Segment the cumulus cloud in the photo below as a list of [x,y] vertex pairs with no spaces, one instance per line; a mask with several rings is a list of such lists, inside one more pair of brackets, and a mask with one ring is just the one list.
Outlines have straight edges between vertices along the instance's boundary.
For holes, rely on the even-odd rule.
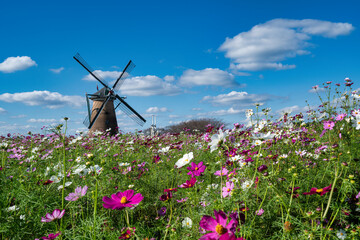
[[148,75],[144,76],[139,76],[130,78],[126,80],[120,90],[123,95],[138,96],[142,96],[165,95],[176,95],[181,92],[180,88],[156,76],[152,75]]
[[6,113],[6,110],[5,109],[0,107],[0,114]]
[[31,92],[12,93],[5,93],[0,95],[0,101],[8,102],[11,103],[16,102],[20,102],[30,106],[37,106],[42,105],[48,108],[53,109],[66,106],[78,107],[82,106],[85,102],[84,97],[74,95],[74,96],[63,95],[57,92],[41,91],[35,91]]
[[350,23],[339,23],[310,19],[299,20],[285,19],[275,19],[264,23],[256,25],[250,30],[239,34],[232,38],[226,38],[225,42],[220,46],[219,50],[225,52],[225,56],[231,59],[232,63],[230,68],[242,71],[256,71],[269,69],[282,70],[295,68],[295,65],[282,64],[281,61],[301,55],[309,54],[308,47],[313,45],[309,41],[312,36],[319,36],[329,38],[334,38],[341,35],[348,35],[354,28]]
[[233,91],[227,94],[221,94],[217,96],[207,96],[203,97],[202,101],[211,103],[212,105],[216,106],[220,106],[229,105],[242,107],[251,106],[255,104],[253,103],[264,103],[276,98],[280,98],[278,97],[266,94],[249,94],[246,92],[241,92]]
[[[103,79],[106,80],[112,81],[117,79],[121,74],[123,72],[119,71],[108,71],[97,70],[93,71],[94,75],[99,76]],[[93,81],[98,81],[90,74],[89,74],[82,78],[82,80]]]
[[170,82],[174,81],[175,79],[175,77],[170,75],[166,75],[164,78],[165,81]]
[[30,119],[26,122],[33,123],[52,123],[59,122],[58,120],[54,119],[37,119],[31,118],[33,119]]
[[[285,114],[286,113],[293,115],[300,113],[300,112],[305,113],[309,110],[309,106],[305,106],[301,107],[297,105],[293,105],[295,106],[285,107],[280,109],[276,111],[277,114],[281,116]],[[311,106],[310,109],[314,109],[316,108],[315,106]]]
[[17,71],[24,70],[28,68],[33,66],[37,66],[36,62],[31,59],[30,57],[26,56],[18,56],[16,57],[9,57],[6,59],[1,63],[0,64],[0,72],[9,73],[11,73]]
[[169,110],[165,107],[160,108],[158,107],[151,107],[147,109],[146,112],[149,113],[157,113],[166,112]]
[[220,110],[214,111],[203,113],[199,113],[196,115],[201,116],[206,116],[210,117],[215,116],[220,116],[227,115],[238,114],[245,111],[246,110],[243,110],[235,109],[231,107],[232,108]]
[[53,69],[49,69],[50,71],[56,74],[58,74],[64,70],[64,67],[59,67],[61,68]]
[[217,68],[205,68],[207,69],[200,70],[196,70],[190,69],[186,70],[183,74],[179,79],[179,84],[186,86],[203,86],[207,85],[222,86],[227,87],[238,86],[234,79],[235,79],[234,75],[228,72],[221,70]]

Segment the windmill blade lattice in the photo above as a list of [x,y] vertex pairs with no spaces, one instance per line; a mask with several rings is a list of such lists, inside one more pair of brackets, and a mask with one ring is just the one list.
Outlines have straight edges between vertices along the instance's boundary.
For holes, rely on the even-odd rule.
[[127,115],[131,118],[137,123],[141,126],[143,126],[146,121],[143,117],[139,114],[129,105],[120,97],[117,95],[116,94],[116,98],[114,101],[115,111],[118,107],[119,108]]
[[107,86],[109,85],[107,81],[106,81],[97,74],[95,70],[93,70],[89,64],[81,57],[79,53],[75,53],[77,54],[72,57],[81,65],[97,80],[105,87],[108,89],[111,89]]
[[129,62],[124,69],[119,77],[115,82],[113,88],[116,91],[118,91],[124,82],[124,81],[128,76],[132,70],[133,70],[136,65],[130,60]]

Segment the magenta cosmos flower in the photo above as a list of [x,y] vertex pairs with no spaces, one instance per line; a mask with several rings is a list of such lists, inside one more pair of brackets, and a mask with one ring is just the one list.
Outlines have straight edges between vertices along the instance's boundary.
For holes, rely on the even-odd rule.
[[117,192],[116,194],[112,194],[110,198],[106,196],[103,197],[103,207],[105,208],[116,209],[121,210],[126,207],[134,207],[138,205],[143,199],[143,196],[139,193],[138,193],[134,195],[134,190],[130,189],[123,192]]
[[181,188],[189,188],[194,186],[197,180],[195,177],[193,177],[189,180],[185,180],[187,181],[179,186]]
[[191,166],[186,168],[191,171],[186,174],[193,176],[192,177],[196,176],[200,176],[202,172],[203,173],[205,171],[206,167],[203,163],[204,162],[199,162],[201,163],[197,164],[193,162],[191,162]]
[[51,222],[56,219],[60,219],[64,216],[65,210],[65,209],[61,211],[59,209],[55,209],[52,213],[53,214],[47,213],[45,217],[42,217],[41,222]]
[[85,186],[83,188],[79,186],[79,187],[76,188],[74,193],[69,193],[69,194],[66,198],[65,196],[65,200],[70,201],[75,201],[86,194],[88,188],[89,187]]
[[61,232],[55,234],[51,233],[47,236],[41,237],[41,239],[48,240],[52,240],[57,238],[61,233]]
[[229,223],[227,225],[227,218],[226,214],[222,211],[218,211],[214,210],[215,219],[212,217],[207,215],[203,216],[199,224],[201,228],[207,231],[211,231],[211,232],[204,235],[199,239],[202,240],[210,240],[214,239],[217,240],[221,240],[236,239],[235,237],[235,233],[238,222],[236,219],[231,219]]
[[320,196],[322,196],[328,192],[332,191],[331,190],[331,184],[328,186],[323,188],[317,189],[319,188],[311,188],[310,192],[306,192],[302,194],[304,195],[307,195],[320,194]]

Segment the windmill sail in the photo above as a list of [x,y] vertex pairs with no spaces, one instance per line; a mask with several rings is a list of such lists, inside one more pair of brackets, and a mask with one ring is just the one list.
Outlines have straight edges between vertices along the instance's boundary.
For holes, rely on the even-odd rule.
[[108,87],[108,83],[98,75],[96,71],[94,71],[86,61],[81,57],[79,53],[77,53],[73,58],[81,65],[97,80],[105,87],[109,89],[111,89]]
[[116,94],[116,98],[114,101],[115,111],[118,107],[119,108],[127,115],[131,118],[137,123],[141,126],[143,126],[146,121],[142,116],[138,113],[129,105],[121,98],[117,95]]
[[[91,76],[92,76],[101,83],[104,87],[93,94],[86,94],[87,105],[88,111],[88,115],[84,121],[84,125],[90,129],[90,132],[98,130],[103,131],[110,129],[110,134],[116,134],[118,127],[115,110],[117,108],[121,109],[122,111],[140,125],[143,126],[146,120],[119,96],[114,92],[119,90],[125,79],[128,76],[135,66],[135,64],[130,60],[122,72],[119,77],[114,83],[113,87],[111,89],[108,83],[101,78],[87,63],[81,56],[77,53],[73,58],[89,72]],[[89,99],[93,101],[91,112],[90,110],[90,103]]]
[[124,69],[119,77],[115,82],[113,88],[116,91],[118,91],[126,78],[130,73],[136,65],[130,60]]

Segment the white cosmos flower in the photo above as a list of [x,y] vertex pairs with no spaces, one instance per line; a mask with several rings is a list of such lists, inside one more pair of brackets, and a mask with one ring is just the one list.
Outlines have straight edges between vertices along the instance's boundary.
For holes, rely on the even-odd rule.
[[93,166],[91,166],[89,170],[89,172],[93,172],[94,171],[98,174],[100,174],[102,170],[102,167],[101,167],[97,165]]
[[189,161],[193,159],[193,152],[189,152],[191,153],[186,154],[175,163],[176,167],[179,168],[180,168],[189,163],[191,162]]
[[262,144],[262,141],[260,140],[255,140],[253,144],[256,146],[258,146]]
[[220,129],[218,134],[213,134],[215,135],[211,136],[211,142],[209,144],[210,148],[210,152],[212,152],[218,148],[218,146],[219,142],[224,140],[226,138],[227,134],[228,133],[223,132],[222,129]]
[[[65,187],[67,187],[71,185],[73,183],[71,182],[65,182]],[[59,185],[61,186],[58,186],[58,190],[62,189],[63,187],[63,185]]]
[[16,207],[16,205],[14,205],[8,208],[7,209],[8,212],[12,211],[19,210],[19,207]]
[[191,228],[192,226],[192,221],[189,217],[185,217],[183,221],[182,220],[182,225],[185,229],[185,226],[187,228]]
[[246,180],[248,181],[243,182],[241,186],[241,188],[245,191],[251,187],[253,183],[254,182],[250,180]]
[[163,148],[157,151],[160,153],[165,153],[169,151],[170,147],[171,146],[166,146],[168,147]]
[[343,240],[347,237],[346,232],[342,229],[341,229],[336,233],[338,234],[336,234],[339,239]]
[[77,174],[81,176],[86,174],[86,165],[77,165],[75,171],[74,169],[73,174]]
[[61,182],[60,181],[61,179],[57,176],[54,175],[50,177],[50,180],[54,182],[55,183]]

